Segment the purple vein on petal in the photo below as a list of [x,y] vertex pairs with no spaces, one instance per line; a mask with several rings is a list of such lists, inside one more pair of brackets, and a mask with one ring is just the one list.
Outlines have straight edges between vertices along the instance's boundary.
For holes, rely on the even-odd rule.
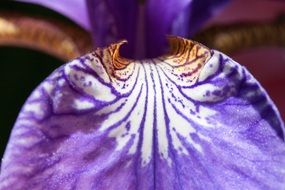
[[225,55],[215,50],[210,50],[197,42],[170,36],[171,53],[154,59],[139,61],[122,58],[118,53],[118,49],[122,43],[113,44],[106,48],[99,48],[93,53],[70,62],[58,69],[38,86],[26,102],[15,124],[2,162],[0,180],[0,190],[51,189],[139,189],[167,190],[180,189],[237,189],[282,189],[285,181],[285,167],[284,125],[273,103],[259,84],[247,70]]

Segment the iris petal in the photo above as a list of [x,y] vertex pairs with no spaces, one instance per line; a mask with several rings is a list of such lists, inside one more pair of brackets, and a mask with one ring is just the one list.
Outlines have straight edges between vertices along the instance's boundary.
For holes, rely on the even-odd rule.
[[201,28],[202,24],[208,19],[213,16],[216,11],[230,1],[228,0],[179,0],[181,1],[173,0],[148,0],[146,6],[146,22],[145,26],[146,38],[147,46],[146,44],[147,56],[150,57],[155,57],[162,54],[167,46],[165,39],[165,35],[169,34],[176,35],[184,37],[188,37],[192,35]]
[[92,53],[77,59],[59,68],[53,73],[34,91],[25,104],[16,122],[2,162],[0,181],[0,190],[13,189],[109,189],[156,189],[160,190],[195,189],[283,189],[285,181],[285,159],[284,126],[274,105],[264,90],[248,71],[227,56],[215,50],[211,50],[196,42],[170,36],[172,51],[169,55],[142,61],[130,60],[120,57],[118,53],[121,42],[104,49],[98,49]]
[[129,0],[125,1],[109,0],[87,0],[89,13],[95,44],[102,47],[121,39],[127,39],[129,44],[126,48],[126,54],[130,57],[142,58],[149,57],[156,57],[162,55],[165,51],[167,47],[165,36],[170,34],[188,37],[198,30],[207,19],[213,16],[214,12],[225,4],[230,0],[183,0],[179,1],[175,0],[149,0],[140,5],[139,1]]
[[106,46],[117,41],[121,39],[127,39],[129,44],[126,51],[128,56],[134,55],[136,46],[137,28],[139,23],[138,21],[139,1],[133,0],[126,0],[122,1],[114,0],[87,0],[88,10],[89,15],[92,28],[92,33],[94,40],[95,45],[101,47]]
[[84,0],[59,0],[61,1],[55,0],[16,0],[20,2],[32,3],[40,5],[51,9],[58,12],[72,20],[85,29],[89,31],[91,30],[91,27],[90,22],[88,16],[86,1]]
[[96,47],[103,47],[121,39],[127,39],[129,44],[124,50],[124,54],[133,58],[143,58],[156,57],[164,53],[167,47],[165,36],[170,34],[185,37],[189,37],[199,29],[205,21],[213,15],[215,11],[227,3],[230,0],[167,0],[150,0],[142,3],[138,0],[126,0],[122,1],[114,0],[84,0],[80,1],[76,0],[68,1],[69,0],[56,1],[52,0],[48,1],[42,0],[16,0],[19,1],[38,4],[47,7],[60,13],[71,19],[84,28],[92,33],[94,43]]

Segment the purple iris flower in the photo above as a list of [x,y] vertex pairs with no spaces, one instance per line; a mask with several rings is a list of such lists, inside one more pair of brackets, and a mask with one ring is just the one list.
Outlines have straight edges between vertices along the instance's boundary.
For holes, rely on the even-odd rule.
[[219,9],[225,5],[230,0],[153,0],[144,1],[142,0],[63,0],[59,1],[55,0],[16,0],[18,1],[38,4],[54,10],[69,18],[88,31],[90,31],[94,40],[94,47],[104,47],[119,40],[124,39],[128,40],[128,44],[123,51],[124,55],[133,58],[143,58],[156,57],[167,51],[168,45],[165,36],[170,34],[185,37],[189,37],[202,26],[203,23],[215,13]]
[[[165,50],[165,34],[173,34],[186,37],[194,33],[211,14],[216,7],[226,1],[200,1],[148,0],[142,7],[137,1],[104,1],[86,1],[91,22],[84,22],[79,19],[75,21],[90,30],[98,47],[93,52],[73,60],[57,69],[33,91],[20,112],[14,127],[2,161],[0,179],[0,190],[46,189],[50,190],[89,189],[112,190],[116,189],[159,190],[235,190],[246,189],[279,190],[285,189],[285,158],[284,125],[274,104],[261,86],[246,69],[224,54],[182,37],[169,36],[168,40],[171,52],[161,55]],[[156,58],[138,60],[125,58],[119,54],[119,50],[124,41],[114,42],[122,37],[130,41],[125,53],[131,57],[154,57]],[[58,2],[49,5],[40,0],[36,1],[57,10],[72,18],[76,12],[65,9],[71,4],[62,5]],[[85,15],[80,13],[80,5],[77,15]]]

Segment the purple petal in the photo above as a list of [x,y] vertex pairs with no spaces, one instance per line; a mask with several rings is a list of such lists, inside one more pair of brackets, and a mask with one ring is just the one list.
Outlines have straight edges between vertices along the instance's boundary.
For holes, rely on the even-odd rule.
[[138,21],[138,7],[139,2],[135,0],[126,0],[122,1],[114,0],[87,0],[87,2],[92,29],[92,33],[96,47],[103,47],[115,42],[116,41],[124,39],[128,40],[128,45],[126,51],[128,56],[132,56],[135,52],[136,44]]
[[45,7],[49,8],[67,17],[72,20],[85,29],[89,31],[91,30],[90,22],[88,16],[86,1],[84,0],[18,0],[16,1],[23,2],[38,4]]
[[188,37],[199,29],[205,21],[213,15],[215,11],[216,11],[228,2],[229,0],[168,0],[169,1],[161,0],[148,0],[146,6],[146,23],[145,25],[147,57],[155,57],[160,55],[164,52],[167,47],[165,39],[165,36],[169,34],[182,36],[183,37]]
[[284,126],[274,105],[264,90],[246,69],[222,53],[206,48],[198,43],[183,39],[171,37],[172,54],[154,59],[142,61],[127,60],[118,56],[118,48],[122,43],[112,45],[105,49],[97,49],[94,53],[86,55],[67,64],[58,69],[35,90],[25,104],[16,122],[2,162],[0,181],[0,190],[51,189],[131,189],[175,190],[180,189],[229,189],[233,190],[248,189],[256,189],[263,190],[284,188],[285,178],[285,155]]
[[127,39],[128,43],[125,50],[124,54],[130,57],[142,58],[149,57],[155,57],[160,55],[165,52],[167,45],[165,38],[166,35],[173,34],[187,37],[192,33],[198,30],[207,19],[212,16],[213,12],[225,4],[229,0],[180,0],[182,1],[170,0],[166,1],[160,0],[154,0],[146,1],[145,4],[139,4],[139,1],[129,0],[125,1],[111,0],[87,0],[92,29],[92,33],[96,46],[102,47],[121,39]]

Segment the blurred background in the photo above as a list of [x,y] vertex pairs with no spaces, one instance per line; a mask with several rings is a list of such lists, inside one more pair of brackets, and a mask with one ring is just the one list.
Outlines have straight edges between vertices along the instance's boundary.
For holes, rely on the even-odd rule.
[[[66,62],[86,53],[93,49],[90,33],[75,23],[59,13],[43,6],[35,4],[12,1],[0,1],[0,62],[1,66],[0,93],[1,108],[0,115],[0,154],[2,155],[9,137],[11,130],[23,103],[35,87],[55,69]],[[210,48],[214,48],[226,53],[239,63],[247,67],[253,75],[257,78],[276,104],[284,120],[285,117],[285,0],[232,0],[218,12],[191,38],[202,43]]]

